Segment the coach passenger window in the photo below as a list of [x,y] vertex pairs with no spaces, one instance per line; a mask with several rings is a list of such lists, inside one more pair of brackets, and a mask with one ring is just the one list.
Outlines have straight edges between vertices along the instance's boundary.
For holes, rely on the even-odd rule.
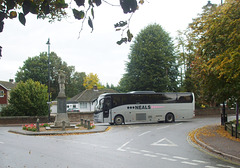
[[165,98],[164,103],[176,103],[177,98],[175,93],[166,93],[164,94]]
[[192,103],[193,99],[193,98],[191,93],[182,93],[178,95],[178,101],[176,102],[181,103]]

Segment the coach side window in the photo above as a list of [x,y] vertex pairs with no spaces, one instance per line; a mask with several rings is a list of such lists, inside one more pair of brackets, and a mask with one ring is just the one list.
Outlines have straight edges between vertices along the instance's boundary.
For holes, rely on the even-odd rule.
[[183,93],[179,95],[178,94],[178,98],[177,102],[180,103],[192,103],[193,99],[192,94],[190,93],[184,93],[186,94]]

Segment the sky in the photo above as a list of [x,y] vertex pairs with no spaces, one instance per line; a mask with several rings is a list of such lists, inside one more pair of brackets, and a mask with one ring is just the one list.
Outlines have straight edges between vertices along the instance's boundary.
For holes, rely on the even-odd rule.
[[[107,83],[111,85],[117,86],[125,71],[126,65],[130,51],[130,47],[133,42],[117,46],[116,42],[121,39],[121,32],[115,31],[114,24],[122,20],[127,20],[131,16],[123,13],[121,7],[117,7],[111,6],[103,2],[102,5],[94,9],[95,15],[93,22],[94,30],[92,34],[86,20],[79,38],[79,33],[81,29],[82,22],[73,18],[70,9],[68,12],[70,16],[64,19],[60,22],[56,21],[54,23],[50,23],[46,20],[37,19],[35,15],[29,14],[26,17],[26,25],[24,26],[16,19],[5,19],[3,32],[0,35],[0,46],[2,46],[2,57],[0,60],[0,81],[8,81],[15,78],[15,74],[29,57],[39,56],[40,52],[48,52],[47,42],[50,37],[50,52],[54,52],[66,62],[70,66],[74,66],[76,72],[84,72],[87,74],[92,73],[97,74],[100,80],[101,84],[106,85]],[[208,0],[145,0],[144,4],[139,6],[139,10],[134,13],[131,19],[130,25],[130,29],[135,37],[142,30],[147,26],[155,23],[161,25],[166,32],[174,39],[177,35],[177,30],[185,30],[194,17],[195,19],[198,14],[202,12],[202,7],[207,4]],[[105,0],[108,2],[114,4],[120,3],[118,0]],[[222,0],[211,0],[211,3],[220,4]]]

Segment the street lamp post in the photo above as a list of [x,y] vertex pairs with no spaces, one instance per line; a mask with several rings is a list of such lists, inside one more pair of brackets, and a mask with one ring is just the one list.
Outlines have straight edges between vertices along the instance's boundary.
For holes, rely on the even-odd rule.
[[51,105],[50,100],[50,40],[48,37],[48,40],[46,44],[48,45],[48,104],[47,102],[48,106],[48,122],[50,122],[50,103]]

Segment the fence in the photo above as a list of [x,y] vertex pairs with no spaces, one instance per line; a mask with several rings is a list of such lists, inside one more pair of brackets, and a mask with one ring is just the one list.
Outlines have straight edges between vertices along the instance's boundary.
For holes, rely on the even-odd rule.
[[227,122],[226,124],[225,122],[225,130],[229,132],[232,136],[236,138],[240,138],[240,129],[237,129],[237,128],[236,124],[231,122]]

